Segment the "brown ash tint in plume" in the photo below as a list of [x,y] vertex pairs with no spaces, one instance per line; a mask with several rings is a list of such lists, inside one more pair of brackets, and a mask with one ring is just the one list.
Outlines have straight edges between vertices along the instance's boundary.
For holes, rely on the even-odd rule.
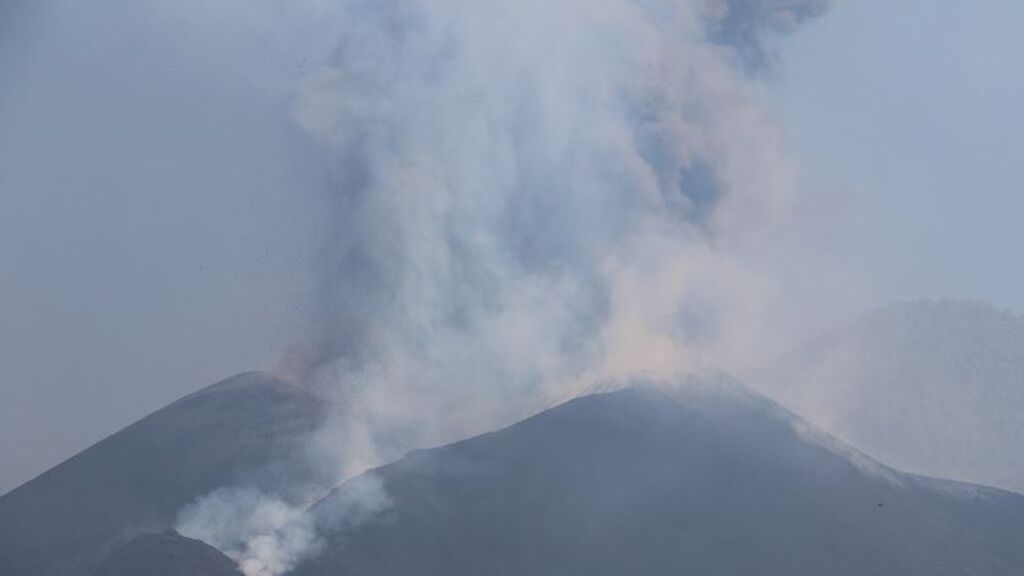
[[757,308],[761,281],[746,266],[738,248],[779,219],[792,192],[792,169],[777,126],[758,99],[758,86],[737,62],[736,52],[759,46],[763,36],[820,11],[822,2],[689,2],[609,0],[553,3],[531,2],[346,2],[345,26],[331,64],[312,73],[299,87],[294,106],[296,122],[333,151],[337,160],[336,225],[324,293],[326,359],[317,375],[366,421],[361,448],[345,447],[344,476],[418,445],[461,437],[523,415],[547,398],[583,383],[627,376],[636,371],[674,372],[700,358],[721,363]]
[[[332,462],[340,481],[416,448],[458,439],[507,424],[594,383],[622,380],[640,373],[670,376],[704,363],[725,364],[750,347],[768,280],[748,267],[749,247],[782,217],[793,190],[793,170],[778,127],[762,102],[745,53],[760,51],[762,37],[821,11],[821,1],[791,2],[628,0],[545,1],[349,0],[339,3],[339,43],[328,65],[313,71],[297,89],[293,111],[296,122],[329,150],[335,160],[333,232],[323,285],[322,334],[312,384],[335,402],[336,418],[314,441],[313,457]],[[285,572],[286,563],[248,567],[249,575]],[[189,514],[202,518],[202,501]],[[235,555],[247,566],[243,544]]]

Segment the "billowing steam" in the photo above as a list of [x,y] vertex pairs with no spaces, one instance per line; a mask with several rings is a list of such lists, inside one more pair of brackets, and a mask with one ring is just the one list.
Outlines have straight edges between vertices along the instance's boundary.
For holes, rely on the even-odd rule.
[[286,572],[305,556],[316,552],[318,548],[316,533],[311,521],[303,515],[305,510],[253,489],[232,488],[217,490],[183,509],[179,515],[178,531],[211,544],[238,562],[241,570],[247,576],[270,576]]
[[[507,423],[587,385],[643,373],[670,375],[705,362],[724,363],[751,346],[766,279],[751,271],[748,247],[783,215],[792,191],[793,174],[779,130],[760,100],[754,73],[768,61],[762,38],[773,31],[785,31],[826,8],[823,0],[339,0],[339,44],[328,64],[311,73],[297,89],[293,113],[298,124],[330,150],[335,159],[334,228],[322,289],[323,309],[312,384],[336,402],[338,416],[316,441],[315,456],[332,460],[340,481],[415,447],[453,440]],[[290,564],[265,561],[248,534],[208,540],[230,549],[249,575],[278,574]],[[202,519],[229,499],[214,495],[182,514],[185,533],[207,534]],[[304,555],[315,547],[315,534],[282,532],[281,526],[300,526],[285,507],[279,527],[254,532],[291,540]],[[239,504],[258,512],[262,503]]]
[[250,488],[228,488],[215,491],[183,509],[179,515],[178,530],[182,533],[209,543],[237,561],[242,572],[247,576],[273,576],[287,572],[303,560],[318,552],[321,544],[317,536],[318,529],[325,523],[332,528],[357,523],[387,508],[391,503],[381,483],[373,474],[367,474],[351,482],[325,505],[322,517],[316,518],[306,512],[308,507],[294,504]]
[[778,130],[759,101],[758,89],[743,65],[763,34],[821,11],[822,1],[715,2],[670,0],[482,1],[345,1],[346,26],[330,65],[313,73],[301,84],[293,107],[297,123],[335,152],[337,163],[335,231],[325,283],[319,378],[345,407],[343,476],[420,444],[460,437],[520,415],[572,387],[647,371],[669,373],[730,354],[756,317],[761,280],[748,270],[740,248],[777,219],[790,197],[792,176]]

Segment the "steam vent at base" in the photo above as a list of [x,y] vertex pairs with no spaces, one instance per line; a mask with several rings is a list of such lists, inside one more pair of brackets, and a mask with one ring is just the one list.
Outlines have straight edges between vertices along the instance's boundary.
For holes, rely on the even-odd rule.
[[[415,451],[328,491],[296,520],[315,531],[315,540],[283,573],[297,576],[384,575],[656,575],[660,574],[861,576],[1024,575],[1024,496],[996,489],[906,474],[886,467],[818,432],[790,412],[734,383],[711,386],[636,386],[577,398],[504,429],[438,448]],[[280,466],[302,471],[295,448],[323,416],[307,391],[253,372],[233,378],[178,401],[88,449],[0,499],[0,563],[4,576],[216,576],[241,573],[232,560],[207,544],[173,532],[179,508],[214,489],[246,482],[269,489]],[[371,513],[353,514],[370,478],[384,496]],[[312,486],[323,480],[311,471],[300,475]]]

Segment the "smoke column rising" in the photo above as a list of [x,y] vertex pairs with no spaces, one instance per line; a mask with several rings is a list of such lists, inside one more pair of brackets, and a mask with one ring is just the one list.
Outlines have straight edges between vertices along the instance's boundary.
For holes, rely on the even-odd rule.
[[[346,0],[338,3],[339,42],[328,65],[311,73],[297,86],[293,119],[334,157],[333,228],[321,293],[322,309],[310,384],[337,403],[337,416],[316,440],[311,457],[332,462],[339,482],[414,448],[455,440],[505,424],[591,385],[648,373],[666,377],[707,364],[725,365],[754,345],[759,313],[771,281],[749,267],[749,247],[782,219],[793,192],[794,173],[780,131],[760,99],[757,75],[770,60],[761,39],[825,11],[822,1],[575,0],[561,1]],[[253,558],[251,543],[234,545],[234,554],[249,575],[281,573],[289,563]],[[202,519],[204,506],[225,506],[221,493],[199,502],[185,516]],[[262,533],[278,533],[294,519],[281,512],[281,524]],[[186,533],[203,534],[203,527],[186,522]],[[300,558],[311,550],[289,550],[288,558]],[[305,536],[293,540],[301,547],[316,540]]]
[[538,402],[581,385],[648,372],[673,373],[699,362],[725,363],[754,329],[764,281],[746,267],[742,248],[779,221],[792,194],[793,176],[779,130],[761,102],[748,63],[767,61],[759,38],[770,30],[785,29],[823,10],[823,2],[585,1],[387,2],[344,1],[340,42],[331,62],[302,81],[294,103],[294,119],[337,158],[335,227],[323,289],[323,328],[316,379],[338,391],[340,403],[354,407],[344,417],[363,446],[354,453],[347,446],[343,476],[420,444],[463,436],[538,407]]

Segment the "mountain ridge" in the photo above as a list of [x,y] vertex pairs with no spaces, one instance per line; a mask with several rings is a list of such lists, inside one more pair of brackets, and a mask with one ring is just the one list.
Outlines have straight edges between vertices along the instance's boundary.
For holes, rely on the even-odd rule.
[[1018,407],[1024,406],[1024,317],[980,302],[956,300],[921,300],[894,304],[868,313],[848,326],[829,332],[762,368],[754,379],[757,386],[823,428],[881,460],[919,474],[960,479],[1022,492],[1024,483],[1024,416]]
[[[606,575],[692,571],[724,575],[814,573],[823,576],[887,574],[940,576],[967,573],[996,576],[1024,573],[1024,497],[1004,490],[899,472],[819,430],[782,405],[722,373],[714,372],[668,381],[636,380],[569,400],[505,428],[435,448],[416,450],[333,489],[305,514],[318,531],[318,554],[301,554],[291,576],[463,574]],[[148,563],[171,571],[179,563],[223,573],[225,557],[166,533],[182,506],[212,489],[275,479],[260,474],[274,458],[305,456],[298,448],[323,415],[323,405],[305,390],[264,374],[246,373],[198,391],[137,422],[45,474],[27,493],[13,492],[0,498],[0,561],[12,576],[89,576],[105,565],[119,575]],[[73,486],[83,461],[107,491]],[[302,481],[305,466],[287,458],[278,462]],[[224,453],[240,446],[249,448],[240,461],[223,460]],[[168,497],[163,475],[177,477],[176,492]],[[139,493],[116,489],[126,482],[144,485]],[[28,522],[57,533],[41,539]],[[94,466],[98,461],[128,463],[127,467]],[[110,457],[111,446],[132,448]],[[163,452],[174,445],[180,455]]]
[[1024,497],[999,490],[984,493],[998,505],[978,504],[957,484],[957,498],[944,496],[927,481],[891,470],[892,476],[870,474],[829,447],[804,441],[783,411],[765,416],[759,397],[746,405],[730,395],[700,395],[701,406],[688,406],[653,388],[630,388],[576,399],[502,430],[434,449],[418,451],[370,472],[385,488],[392,506],[361,523],[332,526],[331,500],[351,501],[344,484],[313,509],[325,531],[326,548],[289,574],[304,576],[363,574],[653,574],[686,571],[717,574],[964,574],[1010,575],[1024,569],[1024,511]]
[[290,486],[315,481],[318,471],[312,469],[302,453],[305,436],[317,429],[324,416],[322,404],[308,392],[266,373],[248,372],[222,381],[175,401],[102,440],[0,498],[0,565],[6,566],[5,576],[75,576],[90,574],[102,557],[136,535],[172,527],[183,505],[219,487],[244,481],[256,485],[276,485],[286,469]]

